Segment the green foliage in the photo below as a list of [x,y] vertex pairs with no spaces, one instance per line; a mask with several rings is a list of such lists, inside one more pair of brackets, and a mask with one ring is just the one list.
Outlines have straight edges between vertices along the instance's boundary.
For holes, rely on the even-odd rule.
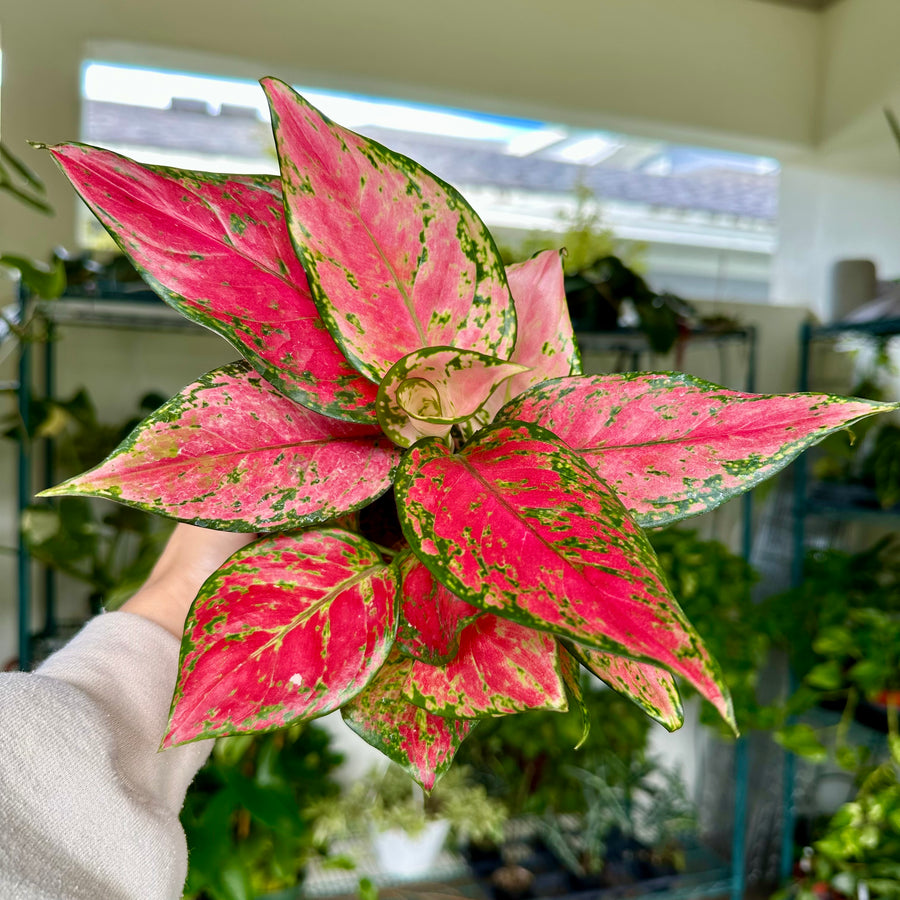
[[809,900],[822,895],[821,885],[827,885],[835,895],[849,897],[868,897],[887,900],[900,897],[900,780],[896,758],[875,769],[864,781],[854,799],[841,807],[830,820],[821,836],[813,844],[812,853],[803,861],[807,875],[779,896]]
[[773,642],[788,652],[793,672],[807,686],[808,706],[820,699],[817,695],[846,691],[853,687],[869,695],[881,690],[900,688],[900,544],[896,537],[886,537],[862,552],[850,553],[834,549],[813,551],[806,558],[802,583],[788,591],[767,599],[762,606],[760,620]]
[[683,782],[677,772],[662,769],[648,759],[633,759],[628,766],[611,756],[595,771],[573,769],[572,773],[583,787],[582,812],[569,827],[556,816],[543,816],[540,831],[546,842],[570,871],[580,876],[598,874],[604,867],[608,853],[608,845],[612,837],[637,840],[652,848],[674,848],[687,836],[697,832],[696,810],[688,800]]
[[508,717],[483,720],[462,745],[457,755],[458,762],[469,765],[491,796],[504,800],[512,815],[533,814],[575,812],[582,809],[584,789],[576,770],[596,770],[611,758],[630,761],[642,758],[650,721],[630,700],[604,687],[587,683],[583,688],[584,702],[591,725],[587,738],[579,748],[583,733],[581,709],[574,708],[568,712],[534,711]]
[[482,785],[474,783],[469,769],[457,765],[447,773],[431,792],[425,794],[406,772],[394,763],[382,772],[374,770],[363,780],[355,784],[339,800],[316,804],[313,809],[316,819],[316,837],[322,842],[350,835],[366,823],[372,823],[378,830],[401,829],[411,836],[420,835],[428,822],[438,819],[447,820],[456,839],[461,843],[499,843],[503,835],[503,827],[508,815],[504,804],[489,796]]
[[624,302],[633,304],[640,328],[646,333],[653,351],[663,353],[670,350],[687,318],[694,315],[694,310],[687,302],[671,294],[658,294],[649,287],[640,274],[644,246],[618,240],[611,229],[603,227],[592,192],[582,184],[575,187],[576,211],[563,236],[532,234],[515,250],[505,249],[502,254],[506,263],[527,258],[543,250],[564,247],[565,292],[575,330],[615,330]]
[[[771,636],[761,627],[759,606],[753,600],[752,589],[759,576],[748,562],[720,542],[700,539],[695,530],[667,529],[649,533],[671,589],[707,646],[722,668],[725,681],[731,692],[737,722],[742,731],[771,728],[776,718],[775,710],[757,701],[757,689],[760,674],[767,662],[771,647]],[[710,705],[704,702],[701,717],[703,723],[715,729],[724,737],[733,736]]]
[[46,189],[41,179],[23,162],[9,150],[7,146],[0,142],[0,190],[8,194],[18,201],[34,210],[47,215],[52,214],[53,210],[45,199]]
[[517,248],[501,248],[501,254],[507,264],[528,258],[544,250],[565,248],[564,270],[567,275],[573,275],[589,267],[595,260],[609,256],[618,256],[636,271],[643,271],[642,260],[646,245],[617,239],[613,230],[603,225],[593,192],[583,184],[577,184],[573,190],[577,206],[570,220],[563,220],[566,227],[562,237],[557,234],[530,233]]
[[[144,582],[171,530],[171,523],[126,507],[98,500],[72,497],[32,506],[23,511],[20,525],[29,553],[42,564],[90,586],[91,612],[98,612],[102,604],[115,609]],[[66,474],[92,467],[108,455],[142,418],[158,406],[164,399],[156,394],[147,394],[139,401],[138,410],[123,423],[110,424],[99,421],[94,403],[85,390],[79,390],[66,400],[32,398],[25,429],[23,417],[16,413],[0,423],[3,437],[23,439],[32,448],[38,440],[52,439],[57,469]]]
[[184,897],[188,900],[249,900],[262,894],[294,886],[301,881],[306,864],[315,851],[313,817],[305,811],[310,805],[335,797],[340,789],[330,775],[342,758],[330,749],[327,732],[303,723],[274,733],[238,736],[217,740],[210,759],[198,774],[187,795],[180,819],[188,839],[189,867]]

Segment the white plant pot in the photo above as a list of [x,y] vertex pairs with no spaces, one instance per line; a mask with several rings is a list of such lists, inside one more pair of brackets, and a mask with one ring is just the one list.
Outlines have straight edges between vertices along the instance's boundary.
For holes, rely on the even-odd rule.
[[449,831],[450,823],[445,820],[438,820],[427,823],[424,830],[415,836],[411,836],[401,829],[391,829],[373,834],[372,840],[378,865],[382,873],[401,878],[413,878],[426,875],[431,871],[442,849]]

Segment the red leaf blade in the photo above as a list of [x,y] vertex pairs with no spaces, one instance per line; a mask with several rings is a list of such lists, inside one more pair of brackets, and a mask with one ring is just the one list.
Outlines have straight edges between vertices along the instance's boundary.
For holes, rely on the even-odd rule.
[[477,722],[437,716],[407,702],[401,694],[414,661],[405,659],[395,652],[366,689],[342,708],[342,717],[349,727],[368,743],[400,765],[426,790],[431,790],[450,765],[459,747]]
[[260,540],[235,554],[204,584],[189,615],[182,644],[179,678],[164,746],[231,734],[271,730],[296,720],[320,716],[345,704],[363,689],[387,658],[395,636],[398,581],[395,567],[384,564],[377,549],[358,535],[331,528],[291,535],[278,535]]
[[462,630],[458,654],[444,666],[434,666],[418,661],[414,662],[404,692],[407,699],[431,713],[459,718],[506,715],[530,709],[568,710],[568,703],[560,672],[557,642],[553,636],[490,614],[484,614]]
[[528,324],[519,330],[517,342],[510,361],[528,367],[528,371],[514,376],[507,381],[491,396],[486,405],[488,422],[492,419],[504,404],[532,386],[556,377],[581,374],[581,360],[575,341],[564,288],[564,274],[559,252],[550,250],[541,252],[527,261],[507,267],[507,277],[516,308],[517,321]]
[[398,562],[401,579],[401,617],[396,642],[397,648],[406,655],[433,665],[445,664],[456,655],[459,645],[459,633],[467,623],[482,614],[481,610],[456,597],[434,578],[429,570],[412,554],[407,552]]
[[102,497],[179,520],[224,530],[253,532],[298,528],[329,520],[367,504],[389,488],[400,454],[375,427],[328,418],[298,405],[279,393],[244,363],[236,363],[207,373],[150,416],[99,466],[43,493],[47,496],[76,494]]
[[683,725],[684,719],[682,703],[676,684],[670,673],[658,667],[575,644],[571,644],[569,648],[573,656],[587,669],[614,690],[626,696],[669,731],[675,731]]
[[490,234],[463,197],[413,161],[333,123],[281,81],[265,78],[262,83],[269,97],[282,174],[288,225],[322,318],[352,364],[377,383],[400,357],[427,346],[453,346],[507,359],[515,343],[515,313],[502,264]]
[[302,268],[295,255],[285,225],[280,181],[272,176],[227,176],[142,165],[110,151],[79,144],[61,144],[50,150],[81,196],[162,299],[187,317],[227,338],[273,385],[298,402],[324,414],[355,421],[372,421],[376,388],[353,369],[322,325]]
[[897,409],[900,405],[817,394],[755,395],[731,391],[684,374],[660,373],[631,373],[619,375],[559,378],[533,388],[510,403],[497,416],[503,420],[532,422],[548,429],[581,454],[616,492],[641,525],[658,527],[713,508],[778,472],[804,450],[827,435],[867,415]]
[[403,532],[416,554],[447,587],[464,600],[531,627],[546,630],[594,648],[657,663],[688,680],[732,723],[731,703],[719,670],[669,591],[653,549],[616,496],[581,459],[545,429],[521,424],[487,427],[459,453],[453,454],[437,440],[422,441],[409,450],[400,464],[395,489]]

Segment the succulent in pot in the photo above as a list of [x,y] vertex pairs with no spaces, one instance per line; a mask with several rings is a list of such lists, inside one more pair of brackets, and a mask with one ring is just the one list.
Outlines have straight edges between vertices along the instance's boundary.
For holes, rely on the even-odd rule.
[[[214,175],[139,164],[107,150],[71,143],[49,148],[86,202],[164,301],[229,340],[244,359],[204,375],[152,415],[100,466],[47,492],[101,496],[197,525],[262,534],[206,581],[184,628],[180,673],[164,746],[230,734],[269,730],[340,709],[348,725],[431,788],[478,719],[534,708],[563,709],[578,699],[576,667],[583,664],[672,729],[682,722],[674,674],[687,680],[731,722],[731,705],[717,665],[671,594],[644,530],[706,511],[760,482],[824,435],[893,405],[821,395],[755,396],[670,373],[583,376],[567,311],[559,255],[550,251],[505,269],[489,231],[460,194],[413,161],[330,121],[280,80],[266,78],[281,176]],[[358,531],[356,512],[391,490],[403,538],[389,546]]]

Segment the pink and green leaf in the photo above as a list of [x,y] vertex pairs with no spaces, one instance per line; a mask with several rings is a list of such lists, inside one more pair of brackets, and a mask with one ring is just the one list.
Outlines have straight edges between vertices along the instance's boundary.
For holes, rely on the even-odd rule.
[[458,718],[473,718],[511,714],[529,709],[567,710],[568,706],[558,659],[558,646],[555,638],[546,633],[491,614],[484,614],[462,630],[457,656],[444,665],[437,666],[415,661],[403,693],[407,699],[431,713]]
[[408,446],[422,437],[440,437],[448,435],[453,425],[473,417],[498,387],[506,380],[524,371],[526,367],[471,351],[463,351],[450,347],[430,347],[409,354],[393,365],[379,386],[376,405],[378,420],[385,434],[399,446]]
[[581,374],[581,361],[575,340],[564,289],[564,274],[559,251],[550,250],[539,253],[527,261],[509,266],[506,271],[510,289],[515,303],[518,322],[522,323],[510,361],[526,366],[528,370],[511,378],[502,384],[486,403],[486,421],[490,421],[504,404],[532,386],[556,377]]
[[401,611],[396,643],[397,648],[406,655],[432,665],[443,665],[457,655],[459,644],[459,635],[463,628],[484,611],[456,597],[434,578],[429,569],[408,551],[397,559],[401,580]]
[[102,497],[179,520],[225,530],[254,532],[300,528],[326,521],[366,505],[389,488],[400,454],[375,426],[331,419],[296,404],[279,393],[243,361],[208,373],[144,420],[104,462],[94,469],[45,492],[43,496],[78,495]]
[[719,669],[669,591],[653,549],[615,493],[595,475],[587,463],[552,434],[538,426],[516,423],[495,425],[482,430],[471,443],[455,454],[437,440],[423,440],[406,452],[398,471],[395,487],[402,530],[416,554],[448,589],[465,601],[525,625],[567,637],[592,648],[659,664],[688,680],[729,722],[733,722],[730,699]]
[[411,352],[429,346],[450,346],[508,359],[516,340],[515,313],[500,256],[486,227],[459,193],[411,160],[330,121],[283,82],[268,77],[262,83],[269,100],[280,163],[289,230],[323,320],[351,363],[372,381],[379,382],[395,362]]
[[51,148],[54,157],[93,212],[163,300],[186,316],[225,337],[279,390],[303,405],[330,416],[364,422],[374,418],[375,387],[352,368],[322,323],[287,231],[279,179],[273,176],[217,175],[140,164],[110,151],[70,142]]
[[567,649],[584,667],[610,687],[630,699],[646,713],[669,731],[675,731],[683,725],[684,719],[682,703],[675,681],[668,671],[652,665],[576,644],[570,643]]
[[711,509],[767,479],[792,461],[798,454],[831,433],[867,415],[898,409],[900,405],[818,394],[758,395],[731,391],[682,373],[630,373],[615,375],[560,378],[535,387],[511,401],[498,415],[498,420],[531,422],[548,429],[579,453],[614,490],[642,526],[658,527]]
[[477,721],[436,716],[404,699],[402,693],[414,661],[403,657],[395,650],[368,687],[342,708],[342,717],[349,727],[367,742],[402,767],[426,790],[431,790],[450,765],[460,745]]
[[394,565],[385,565],[377,548],[359,536],[333,528],[264,538],[237,552],[204,584],[189,614],[182,643],[179,677],[164,747],[205,738],[268,730],[334,711],[358,694],[387,660],[396,632],[399,579]]

